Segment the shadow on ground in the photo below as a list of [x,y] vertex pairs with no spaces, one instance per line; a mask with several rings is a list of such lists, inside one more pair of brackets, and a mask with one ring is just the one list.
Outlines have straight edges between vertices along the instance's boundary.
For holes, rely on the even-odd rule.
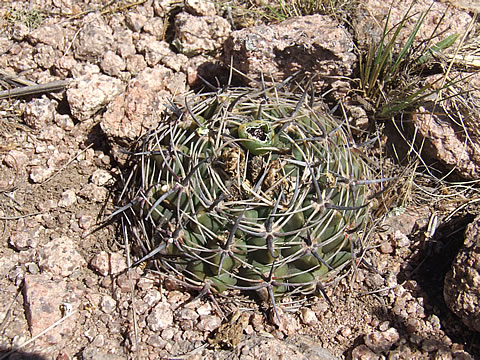
[[0,348],[0,359],[3,360],[47,360],[47,358],[41,355],[19,351],[12,350],[10,349],[6,349]]

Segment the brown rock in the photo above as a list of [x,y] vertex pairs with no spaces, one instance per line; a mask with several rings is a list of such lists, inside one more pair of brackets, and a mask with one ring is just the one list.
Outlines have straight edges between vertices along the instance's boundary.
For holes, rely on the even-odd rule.
[[394,328],[390,328],[384,331],[374,331],[368,334],[364,337],[365,345],[375,352],[379,352],[388,351],[400,338],[398,331]]
[[12,32],[12,38],[16,41],[21,41],[29,34],[30,30],[27,25],[20,21],[16,21],[13,25]]
[[360,345],[353,349],[351,357],[352,360],[377,360],[381,358],[371,350],[365,345]]
[[146,36],[137,43],[137,47],[140,52],[144,53],[145,60],[149,67],[153,67],[159,63],[165,57],[174,55],[174,52],[170,49],[170,45],[164,41],[160,41],[156,40],[154,36]]
[[71,206],[77,202],[77,199],[75,191],[72,189],[68,189],[63,192],[61,198],[58,202],[58,206],[66,208]]
[[235,68],[258,82],[263,74],[267,80],[283,81],[287,77],[300,70],[308,74],[322,73],[322,77],[315,83],[317,87],[324,88],[328,85],[338,88],[345,85],[336,82],[336,78],[350,76],[356,63],[356,56],[353,51],[354,47],[353,40],[346,30],[328,16],[315,15],[288,19],[276,25],[262,25],[234,32],[225,44],[225,63],[229,65],[232,59]]
[[[449,169],[453,169],[462,176],[469,179],[476,179],[480,178],[480,155],[478,151],[480,144],[479,130],[477,124],[477,119],[473,118],[466,123],[467,128],[463,128],[457,124],[453,123],[450,119],[453,113],[447,115],[437,106],[433,112],[433,108],[427,106],[420,108],[413,118],[413,122],[425,142],[424,150],[427,155],[442,162]],[[469,137],[466,140],[467,132]]]
[[54,24],[46,24],[41,26],[30,33],[29,32],[28,38],[32,44],[42,43],[54,47],[57,49],[64,50],[66,46],[68,46],[73,36],[72,30],[68,30],[59,23]]
[[116,52],[124,59],[129,56],[133,56],[136,52],[135,45],[134,47],[133,40],[132,31],[124,28],[120,28],[115,31],[113,35],[114,37],[114,48]]
[[90,263],[91,266],[99,273],[104,276],[111,275],[115,275],[120,273],[124,271],[127,267],[126,260],[122,253],[109,253],[102,251],[93,257]]
[[30,170],[30,179],[35,183],[41,183],[44,181],[53,174],[54,170],[53,168],[48,168],[41,166],[33,166]]
[[275,360],[285,359],[306,360],[339,360],[334,356],[327,350],[318,345],[315,341],[305,336],[296,335],[286,341],[268,337],[264,337],[256,335],[250,335],[243,341],[239,343],[236,349],[238,358],[244,360],[268,359]]
[[105,24],[101,17],[100,17],[95,14],[89,14],[84,19],[84,25],[73,43],[74,55],[76,59],[89,61],[94,63],[101,59],[106,52],[112,47],[114,40],[113,34],[111,28]]
[[465,235],[464,245],[460,250],[452,266],[452,269],[446,274],[444,285],[444,297],[447,305],[463,322],[467,326],[473,330],[480,331],[480,217],[477,217],[472,223],[468,225]]
[[22,231],[13,231],[9,239],[9,244],[19,251],[25,250],[29,248],[37,248],[39,241],[39,236],[43,228],[38,226],[33,229]]
[[21,151],[13,149],[9,151],[3,160],[4,164],[11,168],[15,169],[18,171],[22,171],[26,165],[29,159],[28,155],[23,151]]
[[125,70],[126,64],[124,60],[119,56],[112,51],[107,51],[103,57],[101,64],[100,62],[100,67],[107,75],[114,76],[120,76],[121,71]]
[[42,271],[47,271],[55,275],[66,277],[70,275],[75,271],[86,264],[85,261],[79,252],[75,250],[76,246],[72,239],[64,236],[53,239],[42,247],[39,252],[39,265]]
[[[38,334],[53,324],[71,311],[77,310],[80,304],[80,297],[81,293],[76,289],[70,289],[66,281],[58,279],[51,280],[47,275],[30,275],[26,274],[24,282],[24,292],[25,309],[30,330],[33,336]],[[72,336],[76,323],[76,314],[73,314],[67,319],[60,323],[55,327],[55,331],[50,331],[41,337],[36,342],[37,349],[48,344],[57,344],[66,336]]]

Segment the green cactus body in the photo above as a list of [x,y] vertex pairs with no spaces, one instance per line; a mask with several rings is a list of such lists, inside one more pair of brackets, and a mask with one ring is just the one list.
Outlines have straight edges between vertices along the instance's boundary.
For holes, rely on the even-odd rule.
[[201,94],[187,100],[188,105],[184,110],[169,113],[156,129],[145,138],[141,159],[138,163],[132,193],[142,199],[131,212],[143,235],[142,255],[164,245],[159,255],[163,266],[196,286],[207,281],[219,292],[229,289],[258,289],[269,286],[276,295],[315,292],[317,282],[325,281],[351,261],[362,247],[362,241],[369,218],[367,199],[370,191],[367,185],[354,182],[371,177],[368,167],[358,155],[350,150],[349,136],[337,120],[312,108],[299,96],[274,90],[233,89],[221,93]]

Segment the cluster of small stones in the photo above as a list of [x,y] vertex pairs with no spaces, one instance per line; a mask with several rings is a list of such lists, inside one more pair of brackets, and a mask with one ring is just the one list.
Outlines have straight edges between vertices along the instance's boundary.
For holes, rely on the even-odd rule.
[[[47,0],[4,2],[0,5],[0,23],[7,30],[0,34],[0,69],[41,84],[60,79],[73,79],[64,97],[61,93],[35,97],[26,101],[4,101],[1,105],[0,181],[2,245],[0,249],[0,349],[17,348],[64,316],[69,315],[54,328],[21,351],[43,353],[48,358],[64,360],[79,354],[85,359],[124,359],[129,356],[154,359],[187,353],[196,349],[190,359],[236,358],[232,351],[202,348],[224,321],[211,302],[202,299],[190,302],[194,297],[158,276],[144,275],[140,267],[128,273],[122,244],[112,244],[115,234],[111,226],[95,231],[105,206],[112,207],[109,191],[121,172],[112,163],[122,157],[105,146],[105,136],[109,138],[112,147],[124,146],[152,125],[153,114],[162,110],[168,98],[183,92],[197,81],[199,68],[211,68],[218,59],[202,55],[203,50],[218,52],[232,32],[229,22],[218,15],[210,2],[188,0],[176,20],[176,51],[164,40],[166,11],[171,7],[170,1],[147,1],[144,5],[102,16],[95,13],[79,16],[85,11],[105,5],[100,1]],[[402,359],[434,357],[439,359],[470,358],[461,345],[453,343],[445,334],[431,308],[430,302],[414,280],[399,284],[396,279],[414,250],[408,250],[410,231],[383,234],[369,260],[379,274],[361,268],[353,288],[356,293],[377,292],[384,300],[384,306],[401,321],[388,320],[372,313],[378,302],[352,302],[347,297],[352,285],[346,281],[327,293],[336,305],[333,309],[322,299],[294,314],[283,312],[280,322],[251,308],[238,352],[245,360],[252,354],[281,356],[285,354],[297,359],[322,358],[319,354],[311,355],[288,342],[288,337],[300,334],[311,338],[338,355],[348,350],[360,335],[364,343],[351,349],[352,358],[375,359],[385,356]],[[50,13],[36,30],[13,17],[29,7]],[[423,218],[423,227],[429,217],[413,214],[408,219]],[[335,73],[332,61],[321,65]],[[136,339],[133,318],[134,311],[139,332]],[[350,70],[349,64],[342,64],[339,69]],[[326,19],[322,26],[329,27],[332,20]],[[23,123],[18,122],[18,114],[22,114]],[[350,75],[338,71],[339,77]],[[324,21],[318,16],[312,20]]]

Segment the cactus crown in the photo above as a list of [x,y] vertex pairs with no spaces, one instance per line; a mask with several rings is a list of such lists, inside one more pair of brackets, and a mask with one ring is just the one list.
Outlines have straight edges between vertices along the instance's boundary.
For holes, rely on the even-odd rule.
[[256,290],[267,292],[272,299],[283,294],[315,292],[330,275],[345,267],[362,246],[362,235],[368,223],[368,188],[369,168],[356,151],[352,150],[349,136],[343,124],[306,101],[306,93],[297,95],[274,88],[260,90],[237,88],[219,92],[195,95],[186,99],[184,106],[171,104],[170,110],[155,130],[145,137],[129,186],[130,202],[123,210],[128,207],[129,220],[136,229],[137,247],[144,256],[139,262],[154,256],[164,269],[187,283],[197,286],[207,283],[219,293],[227,289]]

